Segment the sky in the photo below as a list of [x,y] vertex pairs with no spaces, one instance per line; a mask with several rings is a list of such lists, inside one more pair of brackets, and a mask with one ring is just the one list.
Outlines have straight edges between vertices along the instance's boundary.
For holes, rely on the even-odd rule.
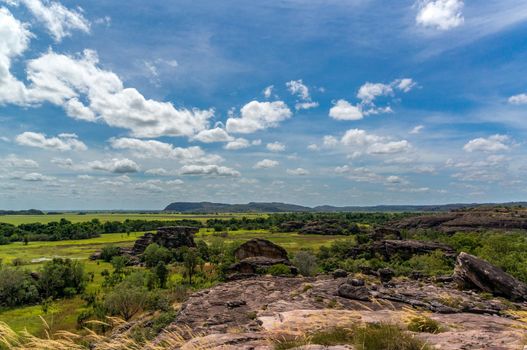
[[173,201],[208,201],[234,203],[277,201],[311,206],[322,205],[427,204],[526,201],[527,146],[527,3],[523,0],[404,0],[387,2],[379,0],[160,1],[100,1],[0,0],[0,209],[88,210],[99,209],[161,209]]

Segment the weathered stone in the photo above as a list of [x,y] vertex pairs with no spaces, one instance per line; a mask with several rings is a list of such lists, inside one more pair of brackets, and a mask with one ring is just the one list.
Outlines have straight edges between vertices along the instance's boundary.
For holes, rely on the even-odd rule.
[[367,287],[363,286],[355,286],[346,283],[339,286],[337,293],[340,296],[349,299],[365,301],[368,301],[370,297],[370,291]]
[[386,240],[378,242],[374,242],[370,248],[372,252],[382,255],[388,260],[396,255],[403,259],[410,259],[412,256],[417,255],[428,254],[438,250],[442,252],[447,256],[451,257],[455,257],[456,253],[454,249],[447,245],[441,243],[413,240]]
[[277,259],[269,258],[262,256],[256,257],[249,257],[242,260],[230,266],[230,270],[235,271],[242,274],[255,274],[260,272],[260,270],[277,264],[283,264],[288,266],[295,269],[292,273],[296,274],[297,269],[292,266],[289,260],[283,259]]
[[353,286],[363,286],[365,285],[365,281],[362,279],[353,278],[349,278],[347,281],[347,283]]
[[348,272],[342,269],[337,269],[332,272],[333,279],[334,278],[343,278],[348,276]]
[[378,275],[382,283],[387,283],[391,281],[394,275],[395,274],[393,270],[388,268],[383,268],[378,270]]
[[287,251],[283,248],[265,239],[256,238],[248,241],[244,243],[237,248],[234,253],[236,259],[241,260],[252,257],[265,257],[273,259],[277,259],[288,260]]
[[402,235],[400,231],[396,229],[387,227],[378,227],[380,228],[375,228],[371,235],[370,235],[373,240],[384,240],[388,239],[403,240]]
[[157,229],[157,234],[147,233],[136,241],[132,250],[132,255],[141,255],[150,244],[155,243],[161,246],[171,249],[182,247],[182,246],[195,247],[194,236],[199,230],[199,228],[183,226],[176,226],[172,227],[165,227]]
[[460,253],[457,259],[454,274],[454,279],[460,288],[465,289],[473,289],[490,293],[496,296],[501,296],[516,301],[527,300],[527,285],[518,280],[497,267],[482,259],[466,253]]

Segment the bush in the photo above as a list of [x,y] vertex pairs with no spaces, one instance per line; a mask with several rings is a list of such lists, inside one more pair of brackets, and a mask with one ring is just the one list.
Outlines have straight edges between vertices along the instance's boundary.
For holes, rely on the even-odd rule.
[[40,277],[38,281],[39,288],[41,292],[42,297],[49,298],[70,297],[76,294],[82,293],[85,289],[87,281],[87,277],[84,271],[84,267],[79,261],[69,259],[55,258],[44,265],[40,273]]
[[300,274],[304,276],[311,276],[315,275],[318,269],[318,266],[316,258],[311,252],[305,251],[299,251],[295,256],[293,260],[293,264],[297,267]]
[[101,259],[105,261],[105,262],[109,262],[111,261],[113,257],[121,255],[120,254],[120,248],[116,246],[110,245],[102,248],[101,253]]
[[291,275],[291,268],[288,266],[284,264],[276,264],[266,268],[263,272],[263,273],[268,274],[275,276]]
[[402,331],[398,326],[387,324],[369,324],[363,327],[360,327],[354,330],[354,345],[357,350],[428,350],[429,348],[419,340],[411,335]]
[[0,306],[5,306],[10,307],[36,303],[40,300],[38,288],[35,280],[33,279],[28,271],[11,268],[0,268]]
[[147,267],[155,267],[159,262],[170,263],[173,257],[171,252],[167,248],[160,246],[155,243],[151,243],[145,250],[143,255],[143,259]]

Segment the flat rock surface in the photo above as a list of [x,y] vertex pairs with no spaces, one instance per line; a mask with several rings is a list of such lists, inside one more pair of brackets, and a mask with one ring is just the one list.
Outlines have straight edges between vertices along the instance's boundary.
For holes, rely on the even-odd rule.
[[[193,294],[183,306],[176,320],[167,330],[174,331],[184,328],[191,329],[195,337],[183,349],[199,348],[196,342],[204,342],[208,345],[207,349],[273,349],[272,341],[281,335],[304,334],[311,331],[339,326],[347,327],[365,323],[389,322],[404,325],[404,320],[412,301],[416,301],[418,312],[425,312],[426,306],[439,304],[450,307],[449,312],[441,313],[426,312],[428,316],[438,321],[446,331],[437,334],[419,333],[415,335],[438,349],[522,349],[525,325],[506,316],[511,303],[498,299],[487,300],[472,292],[456,291],[451,284],[437,284],[412,281],[397,281],[389,288],[379,286],[375,287],[370,301],[361,301],[344,298],[337,295],[338,286],[347,282],[346,278],[335,279],[323,276],[316,278],[289,278],[268,276],[230,282]],[[527,309],[526,304],[514,304],[518,308]],[[485,313],[487,309],[501,316]],[[303,347],[307,349],[324,349],[320,347]],[[371,287],[373,280],[365,284]],[[333,349],[346,349],[346,347],[337,347]]]

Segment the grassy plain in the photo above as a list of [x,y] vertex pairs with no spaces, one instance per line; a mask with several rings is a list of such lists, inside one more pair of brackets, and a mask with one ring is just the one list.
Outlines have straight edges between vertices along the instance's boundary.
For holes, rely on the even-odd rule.
[[[96,238],[81,240],[73,240],[49,242],[29,242],[28,246],[20,242],[0,246],[0,259],[5,263],[9,263],[16,258],[22,259],[27,265],[21,267],[36,271],[48,259],[55,257],[62,257],[83,260],[87,272],[93,272],[95,277],[93,282],[88,285],[88,290],[97,290],[101,285],[103,279],[100,273],[105,269],[112,270],[111,265],[100,261],[96,262],[88,260],[90,254],[109,244],[125,247],[132,246],[135,240],[145,233],[134,232],[129,235],[122,233],[104,234]],[[17,331],[27,330],[40,335],[44,330],[42,321],[39,316],[43,316],[48,324],[54,329],[75,330],[77,315],[82,311],[84,302],[78,297],[54,302],[50,311],[46,316],[39,305],[0,310],[0,320],[5,322]],[[333,241],[344,238],[340,236],[302,235],[294,233],[276,233],[265,230],[252,230],[229,231],[227,237],[222,238],[216,237],[211,229],[201,229],[195,239],[201,239],[209,243],[216,239],[222,239],[227,242],[236,241],[244,241],[254,238],[266,238],[282,246],[290,252],[294,252],[302,248],[310,248],[316,250],[323,245],[330,245]],[[208,215],[156,214],[110,214],[105,213],[81,215],[74,214],[60,215],[42,215],[0,216],[0,222],[9,222],[15,224],[34,222],[46,222],[57,221],[64,217],[73,222],[88,221],[96,218],[102,221],[114,220],[119,221],[128,219],[163,220],[192,219],[203,220],[210,218],[222,218],[260,216],[264,214],[230,214]]]
[[181,214],[159,213],[150,213],[146,214],[134,213],[109,213],[105,212],[99,213],[77,213],[69,212],[69,213],[38,215],[0,215],[0,222],[17,225],[25,223],[46,223],[59,221],[63,218],[74,223],[90,221],[93,219],[98,219],[102,222],[113,221],[123,221],[127,219],[134,220],[164,220],[169,221],[173,220],[190,219],[204,222],[209,219],[225,219],[246,217],[251,218],[266,216],[268,214],[254,213],[230,213],[208,214]]

